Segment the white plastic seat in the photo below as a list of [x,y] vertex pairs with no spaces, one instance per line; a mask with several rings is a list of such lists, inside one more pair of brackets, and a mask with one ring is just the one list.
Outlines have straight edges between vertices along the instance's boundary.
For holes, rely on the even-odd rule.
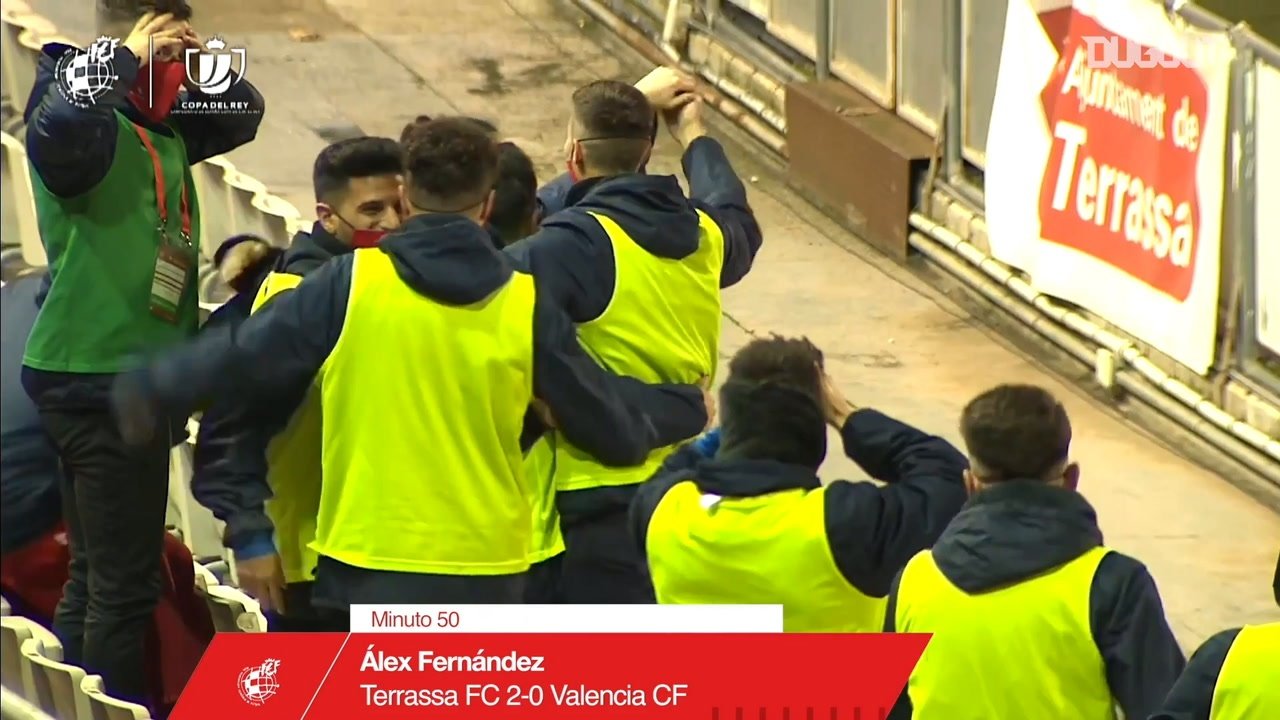
[[266,620],[262,613],[258,602],[238,589],[224,585],[215,585],[201,592],[209,609],[215,628],[219,632],[242,632],[253,633],[266,631]]
[[213,572],[197,561],[193,561],[196,588],[199,592],[207,594],[208,589],[216,586],[220,584],[218,578]]
[[28,618],[12,615],[0,616],[0,665],[2,665],[2,678],[0,682],[31,700],[34,689],[30,686],[29,679],[23,670],[22,655],[22,645],[33,638],[41,643],[45,655],[59,661],[63,659],[63,648],[55,635],[39,624]]
[[90,711],[89,720],[151,720],[151,714],[146,707],[115,698],[106,694],[101,676],[96,675],[89,675],[81,682],[81,688],[87,700]]
[[27,698],[43,711],[56,717],[71,720],[89,719],[91,715],[87,697],[80,686],[87,675],[84,669],[52,659],[40,640],[32,638],[23,643],[21,653],[25,674],[34,693]]

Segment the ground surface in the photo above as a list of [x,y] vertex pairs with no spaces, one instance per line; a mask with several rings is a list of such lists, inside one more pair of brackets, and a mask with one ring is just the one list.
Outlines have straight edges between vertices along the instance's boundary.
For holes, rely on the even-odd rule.
[[[789,191],[776,167],[761,159],[764,151],[720,125],[741,175],[754,178],[750,197],[767,237],[751,277],[726,294],[723,353],[728,356],[752,336],[773,332],[807,335],[826,350],[831,369],[855,403],[880,409],[955,440],[958,410],[972,395],[1000,382],[1029,382],[1047,386],[1067,403],[1076,428],[1075,454],[1085,470],[1081,491],[1097,506],[1108,545],[1146,561],[1157,579],[1176,633],[1189,647],[1221,628],[1280,617],[1271,599],[1270,581],[1280,543],[1280,518],[1213,474],[1185,460],[1009,346],[916,277],[863,247]],[[561,168],[566,102],[572,87],[597,77],[639,78],[647,69],[634,55],[581,21],[561,0],[256,0],[205,0],[197,5],[199,30],[249,48],[249,78],[266,94],[269,111],[257,142],[232,154],[233,162],[308,213],[311,160],[328,141],[355,131],[396,136],[404,123],[419,114],[465,113],[493,119],[535,158],[545,181]],[[61,26],[91,33],[84,0],[27,0]],[[652,172],[678,172],[678,147],[665,137]],[[851,462],[834,456],[823,470],[828,477],[860,477]],[[292,27],[315,31],[321,38],[305,44],[289,39]]]

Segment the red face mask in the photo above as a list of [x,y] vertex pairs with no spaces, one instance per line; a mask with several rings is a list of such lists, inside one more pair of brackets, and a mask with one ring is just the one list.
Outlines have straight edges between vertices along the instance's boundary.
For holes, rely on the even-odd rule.
[[155,61],[150,69],[143,68],[129,96],[130,101],[141,114],[150,121],[156,123],[162,122],[170,113],[186,78],[186,70],[184,62]]
[[352,247],[357,249],[376,247],[380,242],[388,233],[387,231],[370,229],[357,229],[353,231],[352,240]]

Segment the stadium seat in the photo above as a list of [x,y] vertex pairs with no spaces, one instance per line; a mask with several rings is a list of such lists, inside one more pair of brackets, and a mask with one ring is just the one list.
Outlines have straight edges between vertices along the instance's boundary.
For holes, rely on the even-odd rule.
[[197,590],[203,594],[207,594],[208,589],[216,586],[220,584],[216,575],[202,564],[198,561],[194,561],[195,585]]
[[0,597],[0,616],[9,616],[12,612],[12,606],[6,598]]
[[6,133],[0,133],[3,156],[0,172],[3,176],[4,194],[7,210],[12,216],[13,227],[6,229],[6,237],[16,230],[23,259],[27,265],[40,267],[47,264],[46,254],[40,239],[35,212],[34,196],[30,176],[27,170],[26,152],[20,141]]
[[[20,650],[25,672],[30,681],[33,694],[28,696],[31,701],[47,713],[66,720],[86,720],[91,717],[88,700],[80,686],[87,674],[83,668],[63,663],[50,657],[47,649],[37,638],[25,640]],[[62,656],[60,646],[56,655]]]
[[25,696],[25,688],[22,674],[21,655],[21,646],[27,640],[31,639],[32,635],[28,626],[10,622],[11,616],[5,615],[0,630],[0,684],[11,689],[22,691]]
[[149,711],[146,707],[111,697],[105,693],[102,678],[97,675],[89,675],[82,680],[81,688],[88,702],[91,713],[89,717],[93,720],[150,720],[151,716]]
[[0,687],[0,716],[7,720],[59,720],[43,712],[24,697],[18,692],[5,687]]
[[31,686],[29,677],[24,674],[22,660],[22,645],[33,639],[41,643],[46,655],[60,661],[63,657],[63,650],[61,644],[51,632],[37,623],[25,617],[10,615],[0,617],[0,662],[3,674],[1,683],[30,699],[34,690]]
[[257,602],[239,590],[225,585],[216,585],[200,592],[210,611],[215,629],[219,632],[241,632],[254,633],[266,631],[266,621]]

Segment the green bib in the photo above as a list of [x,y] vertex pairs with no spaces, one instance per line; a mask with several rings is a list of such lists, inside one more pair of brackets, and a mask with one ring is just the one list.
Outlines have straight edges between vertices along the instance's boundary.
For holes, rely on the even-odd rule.
[[[39,230],[48,259],[52,285],[29,337],[23,364],[39,370],[76,373],[114,373],[129,369],[155,351],[174,344],[193,334],[198,325],[197,254],[200,242],[198,204],[182,137],[150,134],[163,170],[171,247],[184,256],[188,269],[174,322],[158,317],[149,309],[156,263],[161,244],[153,162],[129,120],[117,112],[116,154],[106,176],[93,190],[73,198],[59,198],[49,191],[33,167],[31,173]],[[180,242],[182,184],[186,184],[193,230],[190,246]]]
[[883,628],[887,599],[867,596],[851,585],[836,567],[825,525],[825,488],[787,490],[749,498],[706,497],[688,480],[671,488],[660,502],[649,523],[645,546],[651,576],[659,604],[782,604],[785,632],[880,632]]
[[[607,369],[618,375],[633,377],[649,383],[694,383],[715,373],[721,327],[720,278],[724,252],[724,235],[707,214],[699,212],[699,248],[690,256],[677,260],[655,256],[636,244],[617,223],[603,215],[591,213],[609,236],[615,261],[615,288],[610,304],[598,319],[578,326],[578,337],[585,350]],[[526,470],[531,478],[550,478],[543,495],[535,499],[536,524],[533,562],[557,555],[563,548],[553,493],[643,483],[675,448],[656,449],[643,464],[630,468],[608,468],[555,433],[549,433],[532,448],[526,459]]]
[[[275,529],[275,540],[286,582],[290,584],[313,581],[318,558],[310,545],[315,539],[322,478],[322,412],[318,389],[313,387],[284,428],[270,440],[267,452],[268,467],[267,481],[273,495],[265,504],[265,510]],[[300,275],[272,272],[263,280],[251,311],[256,313],[271,300],[283,292],[296,288],[304,278]]]
[[1090,595],[1096,569],[1109,551],[1100,546],[1055,569],[1006,588],[971,595],[951,584],[938,568],[929,550],[918,553],[903,570],[896,600],[895,628],[898,632],[933,634],[910,678],[907,687],[915,720],[988,720],[992,718],[1024,718],[1040,720],[1114,720],[1116,715],[1102,656],[1092,635],[1090,620]]
[[528,570],[532,529],[531,490],[522,468],[520,438],[533,387],[534,278],[519,272],[487,298],[467,306],[448,306],[418,294],[399,278],[389,257],[379,249],[357,249],[345,320],[339,340],[319,373],[323,419],[323,479],[314,550],[320,555],[363,569],[453,575],[506,575]]
[[1214,690],[1210,716],[1211,720],[1247,720],[1277,717],[1280,712],[1280,622],[1261,625],[1245,626],[1237,635],[1220,671]]

